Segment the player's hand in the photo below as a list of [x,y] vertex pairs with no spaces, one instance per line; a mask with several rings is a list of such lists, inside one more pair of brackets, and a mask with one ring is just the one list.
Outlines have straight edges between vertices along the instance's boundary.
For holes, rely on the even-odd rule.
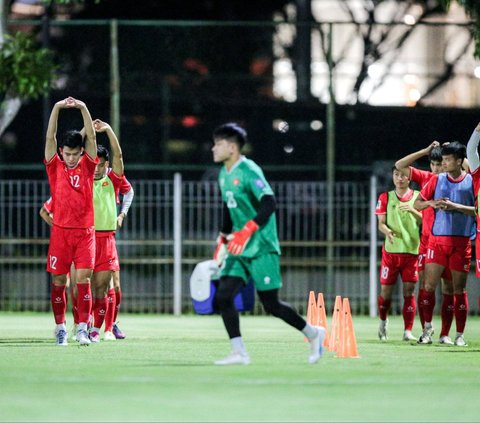
[[391,244],[393,244],[395,240],[395,233],[393,231],[389,231],[387,234],[387,238]]
[[429,153],[435,148],[440,146],[440,143],[439,142],[435,140],[436,141],[434,141],[428,146],[426,150],[427,150],[427,154],[431,154]]
[[93,122],[93,125],[96,132],[105,132],[110,126],[109,124],[99,119],[95,119]]
[[227,245],[228,241],[227,239],[227,235],[221,232],[220,232],[219,236],[218,236],[216,241],[217,245],[214,252],[213,257],[213,259],[216,263],[218,267],[221,267],[225,258],[227,254]]
[[235,232],[227,237],[229,242],[227,248],[230,253],[234,255],[240,255],[244,251],[245,247],[253,233],[258,230],[259,226],[253,220],[249,220],[241,230]]
[[125,217],[125,215],[122,211],[118,216],[117,219],[117,226],[119,229],[122,228],[123,224],[123,221]]

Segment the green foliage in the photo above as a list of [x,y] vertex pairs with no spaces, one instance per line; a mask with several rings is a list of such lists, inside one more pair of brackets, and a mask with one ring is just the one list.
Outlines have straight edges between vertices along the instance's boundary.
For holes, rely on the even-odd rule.
[[5,35],[5,41],[0,47],[0,94],[10,93],[14,93],[25,99],[35,99],[44,94],[50,90],[57,67],[54,63],[52,53],[47,49],[38,47],[32,36],[25,33],[19,32],[14,35]]
[[[480,0],[457,0],[458,4],[464,8],[467,14],[467,15],[471,17],[474,23],[474,27],[473,32],[474,32],[475,48],[474,56],[477,58],[480,58]],[[439,0],[442,7],[446,10],[448,10],[454,0]]]

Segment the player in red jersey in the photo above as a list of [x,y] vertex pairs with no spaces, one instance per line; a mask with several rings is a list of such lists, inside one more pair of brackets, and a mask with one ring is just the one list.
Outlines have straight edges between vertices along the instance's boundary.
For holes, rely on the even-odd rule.
[[471,236],[473,232],[475,223],[475,202],[472,175],[463,171],[462,164],[466,156],[466,147],[458,142],[454,142],[442,146],[442,163],[444,171],[437,175],[433,175],[429,182],[422,188],[419,198],[415,201],[415,208],[421,210],[432,206],[435,210],[434,220],[428,246],[425,267],[425,290],[421,299],[424,309],[425,326],[423,332],[418,341],[421,344],[431,344],[433,331],[432,319],[435,302],[435,288],[445,268],[449,268],[451,272],[455,299],[454,312],[457,331],[454,344],[458,346],[467,346],[463,335],[468,313],[468,302],[466,290],[467,276],[470,268],[471,252]]
[[[68,273],[72,262],[77,270],[77,285],[78,293],[77,308],[79,315],[79,322],[76,338],[81,345],[89,345],[90,341],[87,331],[87,324],[91,312],[92,300],[90,282],[94,265],[95,251],[93,198],[93,183],[95,168],[98,161],[96,154],[96,136],[89,110],[83,101],[69,97],[56,103],[52,109],[47,129],[44,160],[48,177],[52,199],[52,210],[54,210],[47,261],[47,271],[52,274],[51,302],[56,324],[57,345],[64,346],[68,345],[65,322],[66,302],[65,292]],[[57,131],[59,112],[66,109],[76,109],[81,112],[85,130],[85,141],[79,131],[69,130],[61,139],[59,151],[62,157],[57,154]]]
[[[418,185],[421,189],[426,185],[433,175],[442,172],[442,161],[441,148],[438,141],[433,141],[430,145],[425,148],[404,157],[395,163],[396,168]],[[418,306],[418,311],[423,332],[424,326],[423,305],[421,301],[424,291],[424,269],[429,236],[430,236],[434,218],[434,209],[431,207],[422,210],[422,228],[417,268],[419,276],[419,286],[417,302]],[[453,321],[454,313],[454,296],[450,270],[446,268],[441,278],[442,296],[441,316],[442,322],[442,328],[439,340],[439,344],[453,345],[452,341],[448,335]],[[413,163],[428,155],[431,172],[418,169],[412,166]]]
[[[108,150],[102,146],[97,146],[97,154],[99,161],[95,169],[94,182],[95,237],[96,241],[96,250],[95,265],[92,282],[95,300],[93,308],[94,323],[89,334],[91,342],[100,342],[100,330],[104,322],[108,306],[107,292],[114,272],[119,270],[119,263],[115,240],[115,232],[118,226],[117,203],[120,188],[124,181],[124,169],[122,153],[118,139],[109,124],[98,119],[94,121],[94,129],[100,133],[105,132],[108,138],[112,155],[112,169],[109,173],[110,156]],[[110,330],[105,335],[113,335]]]
[[[124,332],[119,328],[117,318],[123,296],[120,281],[120,269],[115,271],[114,271],[111,285],[109,288],[107,296],[108,300],[108,306],[105,321],[105,331],[104,340],[124,339],[126,336]],[[122,182],[119,193],[123,196],[121,203],[120,212],[117,217],[117,224],[118,230],[122,228],[124,219],[127,215],[133,200],[134,194],[134,190],[129,181],[123,176]],[[117,197],[117,204],[120,204],[120,199]],[[111,172],[111,168],[109,168],[107,172]]]
[[[475,204],[477,212],[476,215],[476,224],[477,236],[475,245],[476,261],[476,274],[477,278],[480,278],[480,241],[479,237],[480,227],[479,203],[480,179],[480,160],[478,152],[478,147],[480,139],[480,122],[472,133],[467,145],[467,158],[469,162],[470,169],[473,179],[475,199]],[[479,311],[480,309],[480,295],[478,301]]]
[[417,261],[420,242],[420,229],[422,214],[413,208],[413,204],[419,193],[410,188],[408,178],[394,167],[392,171],[392,177],[395,189],[391,191],[380,194],[375,213],[378,219],[378,228],[385,236],[385,241],[382,250],[381,270],[380,274],[381,292],[377,300],[380,320],[378,334],[380,340],[385,342],[388,338],[388,313],[390,308],[393,291],[399,274],[403,283],[403,295],[404,299],[402,311],[404,322],[404,329],[403,340],[408,341],[416,340],[412,333],[416,310],[416,306],[414,293],[415,285],[418,279],[417,268]]

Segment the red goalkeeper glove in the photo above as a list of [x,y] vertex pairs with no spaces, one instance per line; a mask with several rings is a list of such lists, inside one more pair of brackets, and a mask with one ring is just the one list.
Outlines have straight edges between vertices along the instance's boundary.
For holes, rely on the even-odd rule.
[[221,232],[220,233],[216,240],[217,244],[216,248],[213,255],[213,259],[220,268],[225,258],[227,254],[227,245],[228,241],[227,239],[227,235]]
[[234,255],[240,255],[243,251],[250,238],[254,232],[258,230],[259,226],[255,221],[251,220],[246,223],[242,229],[233,233],[227,237],[229,241],[227,248],[230,253]]

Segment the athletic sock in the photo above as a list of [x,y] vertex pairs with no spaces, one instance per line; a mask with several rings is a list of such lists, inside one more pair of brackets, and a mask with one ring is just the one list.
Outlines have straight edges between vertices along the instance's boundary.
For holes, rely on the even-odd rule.
[[378,308],[380,320],[387,320],[389,308],[390,310],[391,300],[385,300],[380,294],[377,299]]
[[86,323],[89,321],[92,307],[92,297],[91,292],[90,283],[77,283],[78,296],[77,299],[77,304],[79,323]]
[[115,292],[113,288],[112,288],[108,290],[107,297],[107,310],[105,316],[105,331],[112,331],[113,327],[115,310],[116,304],[116,299]]
[[455,311],[454,311],[456,323],[456,331],[462,333],[463,333],[465,328],[468,312],[468,300],[467,293],[460,294],[455,294]]
[[317,329],[308,323],[307,323],[302,331],[303,334],[310,340],[316,337],[317,335]]
[[424,315],[424,307],[422,302],[425,291],[423,288],[420,288],[418,292],[417,300],[418,308],[418,314],[420,319],[422,330],[423,330],[425,322]]
[[94,325],[95,328],[101,328],[104,322],[107,309],[108,305],[108,300],[106,296],[102,298],[97,298],[95,299],[93,307]]
[[65,323],[65,316],[67,307],[65,289],[66,289],[65,285],[59,286],[52,284],[51,289],[51,298],[52,310],[54,315],[55,323],[57,324],[61,324]]
[[416,313],[416,305],[415,296],[413,295],[408,297],[404,296],[404,302],[402,312],[403,317],[404,321],[404,329],[411,331],[413,327],[414,322]]
[[232,350],[235,352],[246,353],[246,349],[241,336],[237,337],[235,337],[230,339]]
[[425,290],[423,295],[422,302],[424,309],[424,316],[425,322],[427,322],[431,323],[433,319],[433,313],[435,305],[435,293],[434,291],[430,292]]
[[441,315],[442,327],[440,337],[448,336],[453,321],[454,313],[454,295],[444,294],[442,296]]
[[120,287],[117,292],[116,290],[115,292],[115,310],[113,319],[115,323],[117,321],[117,317],[121,303],[122,299],[122,292]]

